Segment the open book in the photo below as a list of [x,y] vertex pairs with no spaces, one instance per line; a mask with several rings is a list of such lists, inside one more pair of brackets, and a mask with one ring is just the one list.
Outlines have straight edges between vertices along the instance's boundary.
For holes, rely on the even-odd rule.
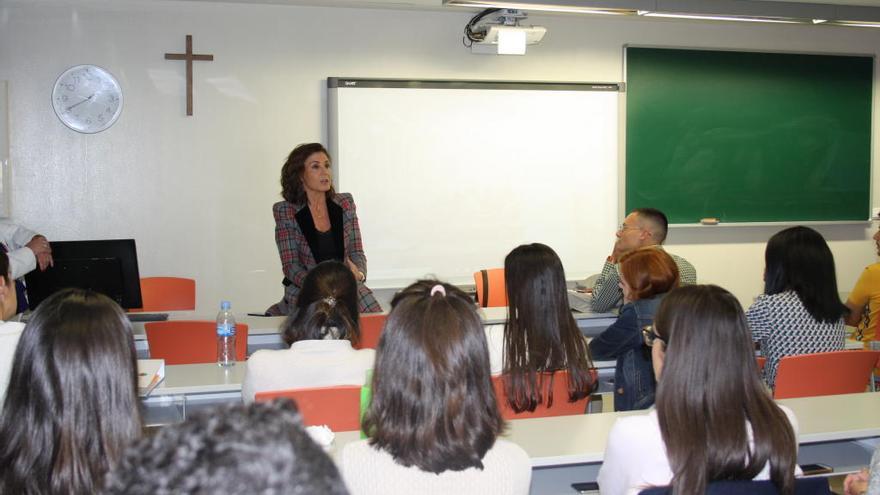
[[138,392],[140,397],[148,397],[153,390],[165,377],[165,363],[163,359],[137,359],[138,377]]

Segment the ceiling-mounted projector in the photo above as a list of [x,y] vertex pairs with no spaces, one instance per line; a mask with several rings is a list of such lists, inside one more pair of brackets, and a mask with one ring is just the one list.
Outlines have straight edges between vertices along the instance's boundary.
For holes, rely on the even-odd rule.
[[483,39],[474,43],[479,44],[499,44],[499,37],[504,37],[509,33],[522,32],[525,36],[525,44],[530,45],[539,43],[546,34],[547,29],[541,26],[532,26],[526,27],[516,26],[488,25]]

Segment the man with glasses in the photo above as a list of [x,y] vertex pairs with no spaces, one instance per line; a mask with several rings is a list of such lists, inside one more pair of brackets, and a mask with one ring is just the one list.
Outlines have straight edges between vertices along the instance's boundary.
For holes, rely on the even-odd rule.
[[[617,269],[617,261],[626,253],[636,249],[653,246],[659,249],[666,238],[668,226],[668,220],[662,212],[653,208],[637,208],[629,214],[619,228],[616,234],[617,239],[614,245],[612,253],[606,260],[601,273],[594,283],[592,294],[592,310],[597,313],[606,312],[619,306],[622,301],[622,291],[619,285],[620,281]],[[685,259],[670,253],[678,268],[681,285],[691,285],[696,284],[696,269]]]

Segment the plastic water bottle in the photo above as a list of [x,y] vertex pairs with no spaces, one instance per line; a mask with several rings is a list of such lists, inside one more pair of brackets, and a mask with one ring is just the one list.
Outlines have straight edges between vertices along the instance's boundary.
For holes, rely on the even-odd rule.
[[228,301],[221,301],[221,309],[217,316],[217,360],[218,366],[226,367],[235,365],[236,357],[235,345],[236,333],[236,323],[234,315],[231,310],[231,303]]

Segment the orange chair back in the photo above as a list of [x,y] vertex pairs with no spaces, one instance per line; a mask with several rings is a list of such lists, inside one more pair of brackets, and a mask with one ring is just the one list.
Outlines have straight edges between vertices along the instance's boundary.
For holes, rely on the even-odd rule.
[[762,373],[764,368],[766,364],[766,357],[761,356],[757,356],[759,357],[756,357],[756,362],[759,374],[760,373]]
[[[150,357],[156,359],[164,359],[167,365],[203,363],[215,362],[217,358],[216,331],[216,323],[212,321],[199,321],[171,320],[167,321],[145,323],[145,328],[149,349]],[[248,324],[236,323],[236,361],[245,361],[247,353]]]
[[[585,414],[590,400],[590,395],[574,402],[569,402],[568,383],[568,372],[564,370],[555,372],[552,382],[553,402],[551,407],[547,407],[545,403],[539,404],[534,411],[517,413],[509,406],[504,387],[504,375],[497,375],[492,377],[498,403],[502,416],[505,420]],[[546,399],[548,390],[550,386],[550,373],[544,375],[542,396]],[[596,371],[592,369],[593,382],[597,378]]]
[[385,314],[362,314],[360,317],[360,341],[356,348],[361,349],[376,349],[378,345],[379,339],[387,317]]
[[504,268],[496,268],[492,269],[486,269],[474,272],[474,277],[478,302],[481,307],[503,307],[508,305],[504,273]]
[[195,280],[186,278],[168,277],[146,277],[140,279],[142,299],[142,308],[129,310],[133,312],[180,311],[195,310]]
[[855,350],[808,354],[784,357],[780,360],[775,381],[774,398],[778,399],[856,393],[865,392],[880,355],[880,351]]
[[326,425],[335,432],[360,430],[360,410],[361,386],[335,386],[333,387],[324,387],[262,392],[255,394],[255,401],[265,401],[283,397],[293,399],[297,404],[305,426]]

